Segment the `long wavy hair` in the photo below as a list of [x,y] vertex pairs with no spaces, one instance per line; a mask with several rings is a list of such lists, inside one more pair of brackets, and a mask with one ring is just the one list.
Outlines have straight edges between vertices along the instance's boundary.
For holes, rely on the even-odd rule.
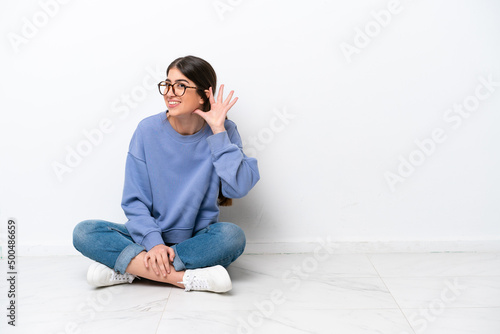
[[[209,99],[206,95],[205,91],[212,87],[213,96],[215,94],[217,83],[217,76],[212,66],[206,61],[198,57],[193,56],[189,56],[181,57],[174,60],[168,67],[166,71],[167,77],[170,69],[175,68],[179,70],[182,74],[195,83],[198,95],[203,99],[203,111],[209,111],[211,107]],[[232,206],[232,199],[225,197],[222,193],[222,184],[219,185],[218,205],[223,206]]]

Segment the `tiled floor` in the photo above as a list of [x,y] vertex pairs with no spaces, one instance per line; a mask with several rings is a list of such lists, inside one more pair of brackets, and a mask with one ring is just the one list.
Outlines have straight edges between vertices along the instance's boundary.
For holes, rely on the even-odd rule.
[[[129,284],[97,289],[88,286],[85,277],[90,260],[78,256],[68,257],[24,257],[19,259],[17,326],[13,328],[7,325],[6,311],[7,279],[0,280],[2,319],[0,325],[0,333],[96,333],[184,333],[245,333],[320,333],[359,334],[371,333],[394,334],[456,334],[465,333],[500,334],[500,254],[494,253],[362,254],[324,254],[262,255],[244,255],[228,268],[233,282],[233,290],[225,294],[201,292],[185,292],[181,289],[143,280]],[[0,260],[2,272],[6,273],[5,260]]]

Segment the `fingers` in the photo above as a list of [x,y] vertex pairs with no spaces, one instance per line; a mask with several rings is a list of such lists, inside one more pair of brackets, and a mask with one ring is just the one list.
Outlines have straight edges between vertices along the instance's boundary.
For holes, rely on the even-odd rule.
[[223,95],[224,86],[225,85],[221,84],[218,95],[217,100],[218,103],[222,103]]
[[167,258],[165,260],[167,261],[165,262],[167,265],[167,271],[170,275],[170,262],[174,263],[173,262],[175,257],[175,250],[170,247],[168,247],[167,250]]
[[234,91],[235,90],[231,90],[228,96],[223,100],[224,94],[224,84],[221,83],[216,102],[215,100],[212,87],[205,91],[209,97],[211,108],[207,113],[197,109],[192,112],[203,118],[212,129],[215,133],[221,132],[228,112],[234,105],[238,100],[238,96],[233,99]]
[[[227,105],[231,100],[234,93],[234,90],[231,91],[226,99],[223,101],[224,84],[223,83],[220,87],[217,98],[217,103],[214,97],[212,87],[209,87],[209,89],[204,91],[208,93],[209,100],[212,106],[215,103]],[[232,102],[231,106],[235,104],[233,103]]]
[[230,107],[231,109],[233,105],[238,101],[238,97],[237,97],[229,104],[228,109],[229,111]]
[[221,89],[219,93],[218,99],[219,100],[217,101],[223,105],[223,107],[226,112],[236,103],[238,99],[237,96],[232,102],[231,100],[233,96],[234,92],[234,90],[231,90],[229,94],[222,104],[222,101],[223,94],[222,93],[223,89],[223,85],[221,85]]
[[215,104],[215,100],[213,94],[212,87],[209,87],[209,100],[211,105]]
[[171,271],[170,270],[170,264],[169,260],[167,256],[166,255],[164,259],[163,260],[164,267],[163,265],[164,269],[165,267],[164,277],[166,277],[168,273],[169,275]]
[[173,262],[175,257],[175,251],[171,248],[169,247],[167,251],[168,252],[170,261]]
[[151,267],[157,276],[159,275],[159,269],[157,264],[156,257],[151,257],[152,263],[151,262]]
[[174,250],[169,247],[165,246],[159,249],[152,249],[145,255],[144,260],[144,264],[146,268],[151,268],[158,277],[161,273],[164,277],[171,273],[169,257],[173,260],[175,256]]
[[[161,254],[157,256],[150,256],[148,259],[148,264],[150,261],[150,266],[154,272],[158,277],[161,273],[165,278],[170,272],[170,268],[165,266],[164,261],[164,260]],[[147,269],[149,266],[147,265],[146,266]],[[168,260],[167,258],[167,262],[168,264]]]
[[229,94],[225,101],[224,100],[224,104],[226,104],[226,105],[230,102],[232,97],[234,93],[233,89]]
[[168,258],[166,253],[161,253],[161,255],[158,262],[159,264],[160,270],[163,276],[166,277],[168,272],[169,275],[170,273],[170,271]]

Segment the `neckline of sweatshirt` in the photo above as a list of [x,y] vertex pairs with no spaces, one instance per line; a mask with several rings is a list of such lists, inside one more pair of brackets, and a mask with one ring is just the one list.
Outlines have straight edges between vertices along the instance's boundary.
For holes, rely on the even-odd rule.
[[173,139],[179,142],[185,143],[189,143],[198,141],[205,137],[208,134],[212,134],[210,127],[205,123],[201,129],[197,132],[191,135],[183,135],[177,132],[172,126],[168,120],[167,116],[167,112],[163,112],[159,114],[162,123],[166,123],[166,126],[164,128],[168,135]]

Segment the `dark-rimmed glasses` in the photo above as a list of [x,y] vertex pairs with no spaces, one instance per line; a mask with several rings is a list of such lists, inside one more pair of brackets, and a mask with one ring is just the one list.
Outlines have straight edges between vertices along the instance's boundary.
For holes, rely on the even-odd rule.
[[169,91],[171,86],[174,95],[179,97],[184,95],[186,90],[186,88],[198,89],[197,87],[193,87],[185,85],[184,83],[178,82],[177,82],[173,84],[169,82],[165,81],[160,81],[162,82],[158,83],[158,88],[161,95],[166,95]]

